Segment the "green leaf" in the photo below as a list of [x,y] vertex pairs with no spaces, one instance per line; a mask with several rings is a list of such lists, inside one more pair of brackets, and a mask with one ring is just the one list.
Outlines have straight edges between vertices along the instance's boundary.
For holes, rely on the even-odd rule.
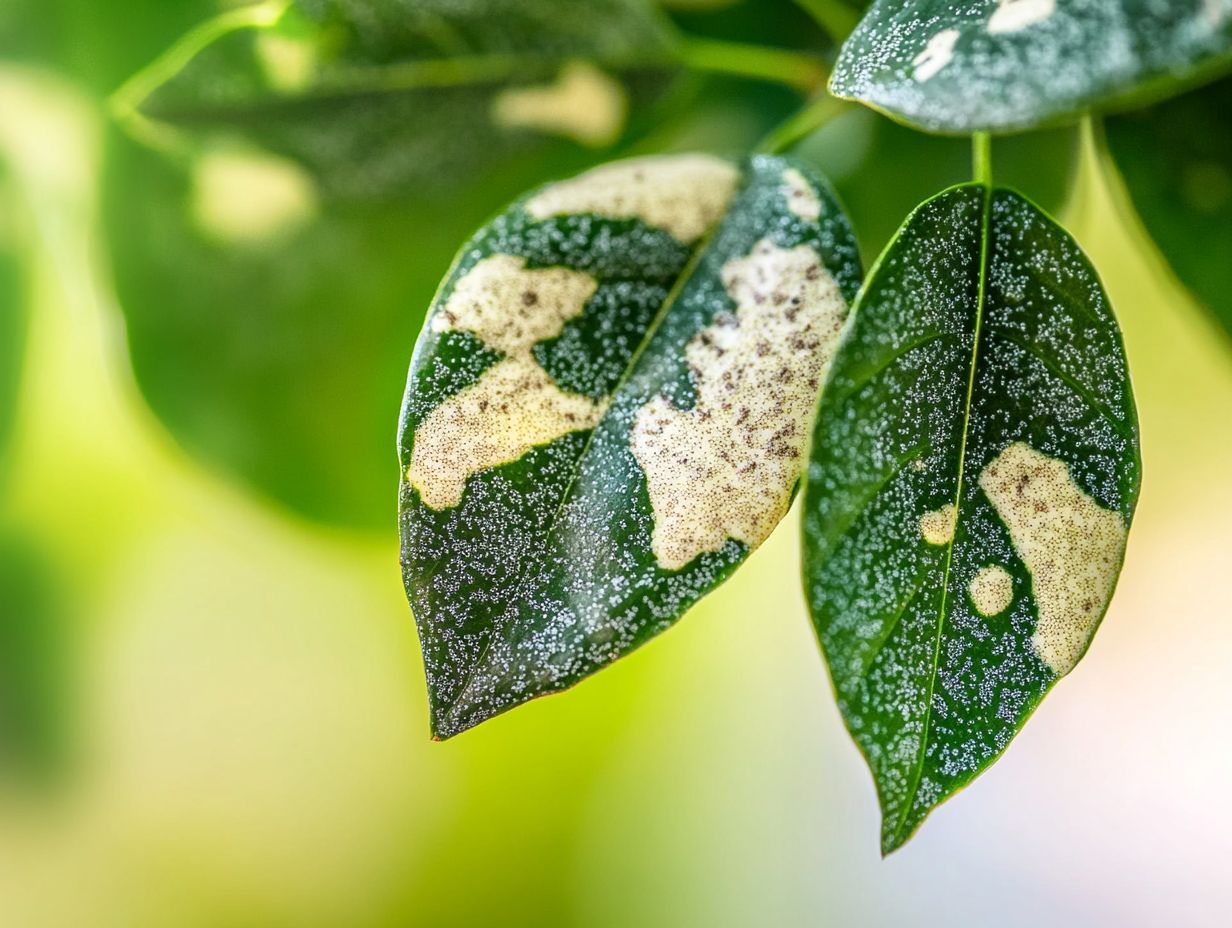
[[451,0],[421,0],[414,5],[373,1],[306,0],[293,4],[265,4],[235,11],[201,27],[124,89],[116,103],[123,118],[149,142],[172,148],[185,136],[236,134],[308,166],[328,196],[378,197],[400,192],[442,191],[522,156],[566,142],[576,148],[605,148],[623,139],[631,115],[643,120],[666,95],[678,73],[673,33],[643,0],[582,0],[564,4],[542,0],[486,0],[462,5]]
[[1145,111],[1110,118],[1104,123],[1107,147],[1124,181],[1119,202],[1131,215],[1135,212],[1178,278],[1208,309],[1229,335],[1232,331],[1232,80],[1224,80]]
[[20,375],[25,338],[25,289],[18,240],[23,231],[15,196],[8,178],[4,160],[0,157],[0,494],[6,485],[4,478],[7,447],[13,428],[20,385]]
[[[849,107],[792,151],[798,156],[815,164],[831,179],[857,230],[864,255],[878,255],[914,207],[937,190],[965,181],[971,176],[971,146],[969,141],[923,134],[909,129],[864,108]],[[1080,148],[1078,131],[1072,127],[995,138],[992,144],[998,184],[1021,191],[1048,212],[1056,212],[1067,200],[1076,171]]]
[[919,206],[870,273],[829,376],[818,412],[804,504],[804,574],[807,596],[846,724],[872,768],[883,812],[882,849],[888,854],[908,839],[931,810],[994,762],[1048,691],[1082,657],[1112,595],[1139,490],[1140,466],[1136,414],[1118,327],[1092,266],[1066,232],[1017,193],[964,184]]
[[1232,2],[1226,0],[962,0],[878,0],[845,44],[832,74],[831,88],[836,95],[858,100],[927,131],[966,134],[975,131],[1009,131],[1068,121],[1087,110],[1122,109],[1148,99],[1160,98],[1232,68]]
[[[585,50],[603,68],[636,41],[641,57],[659,55],[665,33],[635,0],[578,3],[552,18],[544,2],[444,4],[437,0],[408,10],[382,3],[305,3],[274,19],[264,7],[243,9],[205,24],[134,81],[116,98],[122,123],[141,143],[115,133],[106,143],[103,219],[136,375],[148,402],[184,446],[278,502],[312,518],[370,530],[388,523],[389,399],[405,383],[406,353],[454,250],[494,209],[529,187],[594,163],[596,149],[558,135],[498,124],[491,115],[502,92],[497,78],[536,93],[579,62]],[[666,72],[611,72],[629,103],[646,104],[668,92]],[[492,80],[419,88],[412,79],[484,76]],[[513,56],[526,64],[514,73],[495,68]],[[300,67],[298,85],[283,70]]]
[[683,155],[621,161],[530,194],[481,230],[462,251],[431,312],[412,363],[401,424],[401,523],[404,578],[424,649],[434,735],[446,738],[538,695],[562,690],[646,642],[735,570],[785,513],[800,471],[816,391],[861,276],[854,237],[826,184],[808,169],[779,158],[755,158],[745,173],[712,156]]

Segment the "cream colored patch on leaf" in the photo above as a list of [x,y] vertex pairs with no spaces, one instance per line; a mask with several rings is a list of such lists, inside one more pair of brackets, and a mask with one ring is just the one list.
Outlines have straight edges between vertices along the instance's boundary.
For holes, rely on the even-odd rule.
[[307,172],[297,164],[284,158],[258,152],[208,151],[198,159],[194,168],[190,209],[199,228],[213,238],[226,243],[255,243],[282,237],[313,219],[317,215],[318,201],[315,183]]
[[663,229],[686,244],[703,236],[721,217],[738,184],[740,174],[733,165],[719,158],[702,154],[651,156],[620,161],[590,170],[572,179],[551,185],[526,202],[525,209],[532,217],[542,220],[562,215],[591,213],[614,219],[639,219],[648,225]]
[[913,76],[916,81],[923,82],[932,78],[951,62],[957,41],[962,34],[956,29],[945,29],[932,36],[925,48],[913,60],[914,69]]
[[314,45],[309,40],[268,33],[258,33],[256,41],[256,50],[267,79],[273,88],[284,93],[290,93],[303,90],[311,84],[317,68],[317,54]]
[[952,504],[948,504],[939,509],[924,513],[919,520],[919,526],[922,537],[929,544],[937,546],[948,544],[953,538],[956,525],[957,515],[956,507]]
[[1060,677],[1070,671],[1084,651],[1112,594],[1124,552],[1127,531],[1119,513],[1100,506],[1073,481],[1064,462],[1041,453],[1020,442],[1008,447],[982,471],[978,482],[1009,531],[1015,550],[1032,576],[1032,589],[1038,612],[1037,627],[1032,640],[1039,657]]
[[502,91],[492,101],[492,118],[498,126],[508,129],[528,129],[569,138],[590,147],[604,147],[615,143],[621,135],[627,115],[628,103],[624,88],[613,78],[586,61],[574,61],[565,65],[556,82],[550,85],[512,88]]
[[682,411],[660,395],[638,410],[631,433],[631,449],[646,477],[654,518],[652,548],[661,567],[678,570],[704,552],[719,550],[730,537],[754,548],[766,539],[787,510],[802,464],[818,389],[830,363],[848,309],[840,290],[815,250],[805,244],[786,250],[763,238],[748,256],[727,262],[722,271],[723,284],[737,305],[736,314],[722,313],[691,339],[685,351],[697,397],[693,408]]
[[798,169],[790,168],[783,172],[786,199],[790,210],[798,216],[810,222],[817,222],[820,218],[822,211],[822,203],[817,193]]
[[1002,566],[992,565],[980,569],[969,584],[969,591],[972,601],[979,612],[986,617],[995,616],[1005,611],[1013,601],[1013,578]]
[[518,460],[532,448],[549,443],[573,431],[594,427],[606,408],[606,403],[563,391],[538,364],[532,353],[534,344],[558,335],[566,322],[580,315],[598,284],[589,274],[561,268],[525,269],[525,259],[498,254],[483,260],[458,280],[447,302],[431,317],[430,330],[438,333],[453,330],[470,332],[490,348],[503,352],[505,357],[483,373],[478,381],[440,404],[428,414],[415,432],[407,479],[428,507],[441,510],[459,505],[468,477],[496,466]]
[[1002,0],[989,21],[987,31],[992,34],[1003,34],[1016,32],[1046,20],[1056,11],[1056,0]]

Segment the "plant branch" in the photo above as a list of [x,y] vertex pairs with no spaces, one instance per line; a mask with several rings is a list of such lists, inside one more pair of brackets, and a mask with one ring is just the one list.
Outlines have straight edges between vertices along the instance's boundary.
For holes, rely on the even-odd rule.
[[987,133],[980,132],[972,135],[973,157],[973,173],[975,181],[991,188],[993,179],[992,168],[991,136]]
[[680,51],[685,63],[696,70],[762,80],[783,84],[811,94],[824,87],[829,74],[822,61],[809,54],[785,49],[689,36],[681,42]]
[[759,143],[755,150],[762,154],[778,154],[792,147],[825,125],[833,118],[849,106],[849,104],[824,92],[775,128]]
[[860,16],[856,9],[841,0],[795,0],[796,4],[808,13],[830,36],[836,44],[841,44],[852,31],[859,22]]

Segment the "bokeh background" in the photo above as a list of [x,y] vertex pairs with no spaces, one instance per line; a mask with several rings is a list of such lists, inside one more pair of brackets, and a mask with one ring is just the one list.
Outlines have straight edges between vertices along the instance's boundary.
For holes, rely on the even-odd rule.
[[[194,297],[233,338],[190,350],[135,340],[116,287],[116,251],[139,255],[157,229],[115,220],[114,204],[148,197],[155,177],[117,170],[106,96],[198,19],[200,3],[2,0],[0,75],[0,698],[0,924],[16,928],[474,926],[1008,925],[1226,926],[1232,903],[1232,622],[1232,347],[1169,276],[1114,203],[1114,192],[1088,144],[1077,159],[1073,186],[1057,188],[1070,163],[1056,139],[1021,141],[1026,180],[1044,185],[1101,272],[1122,321],[1142,420],[1145,485],[1120,589],[1094,646],[990,773],[938,812],[902,852],[881,861],[873,786],[841,723],[800,597],[794,514],[736,577],[657,641],[567,694],[537,701],[442,745],[429,742],[421,664],[397,569],[395,428],[403,376],[423,309],[415,287],[440,276],[456,243],[366,217],[347,216],[408,269],[376,329],[363,296],[272,317],[217,272],[193,278]],[[872,256],[907,207],[966,168],[963,144],[915,139],[861,111],[843,115],[804,148],[839,181]],[[738,152],[795,105],[776,90],[714,80],[701,90],[699,114],[637,145]],[[751,1],[717,13],[679,13],[694,29],[746,33],[751,21],[785,43],[812,41],[791,14]],[[125,294],[174,322],[185,298],[166,273]]]

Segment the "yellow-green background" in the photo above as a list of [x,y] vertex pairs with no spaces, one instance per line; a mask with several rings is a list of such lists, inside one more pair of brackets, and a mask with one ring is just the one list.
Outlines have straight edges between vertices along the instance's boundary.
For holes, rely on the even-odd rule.
[[[340,535],[270,509],[185,456],[155,421],[135,389],[95,222],[102,110],[59,78],[7,64],[0,68],[0,140],[31,218],[24,254],[32,274],[27,359],[5,508],[50,560],[70,611],[72,755],[67,772],[48,785],[5,779],[0,787],[0,925],[102,928],[272,926],[552,926],[1227,925],[1232,904],[1232,672],[1232,351],[1116,217],[1099,173],[1088,162],[1067,220],[1102,272],[1123,324],[1142,420],[1145,486],[1120,590],[1088,658],[1051,696],[999,765],[932,818],[912,844],[884,863],[878,858],[876,798],[862,762],[843,730],[798,592],[795,515],[732,581],[658,641],[567,694],[535,702],[443,745],[428,741],[420,656],[399,579],[394,521],[386,538]],[[390,397],[391,501],[397,478],[391,442],[398,397]]]

